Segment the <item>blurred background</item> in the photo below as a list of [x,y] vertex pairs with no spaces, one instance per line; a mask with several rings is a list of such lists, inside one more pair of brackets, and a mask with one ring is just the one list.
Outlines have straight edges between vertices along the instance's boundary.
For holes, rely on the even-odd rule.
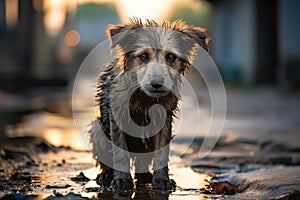
[[[207,28],[212,39],[210,43],[212,57],[219,69],[226,85],[228,97],[228,116],[224,131],[235,131],[239,132],[251,128],[268,131],[276,126],[277,130],[288,129],[299,130],[299,123],[300,53],[300,28],[299,24],[300,14],[300,2],[296,0],[274,0],[270,1],[246,0],[155,0],[148,1],[137,0],[0,0],[0,133],[1,143],[5,143],[11,137],[43,135],[49,141],[58,145],[69,144],[70,140],[67,135],[74,132],[72,117],[71,99],[73,83],[77,71],[87,55],[95,46],[106,38],[105,31],[107,25],[126,22],[128,18],[134,16],[159,20],[166,19],[172,21],[180,18],[190,24]],[[72,140],[72,144],[77,143]]]

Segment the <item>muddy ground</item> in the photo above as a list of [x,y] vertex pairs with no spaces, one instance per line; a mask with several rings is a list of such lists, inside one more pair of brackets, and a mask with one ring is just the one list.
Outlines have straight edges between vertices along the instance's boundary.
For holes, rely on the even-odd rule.
[[[188,148],[187,153],[181,156],[180,160],[172,164],[170,172],[172,177],[177,183],[177,188],[175,192],[153,191],[149,185],[128,191],[112,191],[108,188],[99,187],[94,181],[98,171],[94,166],[91,155],[88,151],[78,150],[63,146],[55,147],[41,139],[33,138],[19,138],[14,140],[14,144],[5,145],[1,148],[0,167],[0,183],[1,199],[78,199],[87,198],[110,199],[207,199],[223,198],[234,199],[300,199],[300,147],[289,147],[280,142],[269,141],[259,142],[253,139],[236,139],[232,141],[226,141],[226,138],[222,139],[208,156],[200,160],[198,155],[200,137]],[[175,149],[183,148],[186,144],[182,142],[172,144]],[[172,150],[171,157],[176,155],[176,151]]]
[[[170,157],[172,161],[170,168],[171,177],[176,181],[177,185],[176,191],[171,192],[163,191],[152,191],[150,184],[127,191],[112,191],[108,188],[99,187],[95,182],[98,171],[90,153],[86,147],[78,148],[82,144],[86,144],[74,132],[71,117],[47,112],[37,112],[26,115],[21,122],[9,128],[5,137],[1,135],[0,148],[0,199],[90,199],[94,198],[103,199],[242,199],[300,199],[300,111],[300,97],[296,95],[291,96],[264,89],[252,91],[227,91],[228,101],[227,120],[222,134],[212,151],[204,158],[199,159],[199,151],[204,137],[200,133],[191,144],[188,134],[176,136],[172,143]],[[204,97],[202,101],[202,114],[206,114],[208,106]],[[205,119],[201,122],[206,123]],[[191,105],[191,114],[193,110]]]

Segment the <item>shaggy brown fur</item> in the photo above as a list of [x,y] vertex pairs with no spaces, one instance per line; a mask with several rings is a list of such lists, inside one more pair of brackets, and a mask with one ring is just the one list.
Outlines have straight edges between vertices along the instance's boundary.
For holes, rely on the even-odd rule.
[[[193,54],[199,46],[208,51],[208,36],[205,29],[188,25],[181,21],[177,21],[172,23],[164,22],[160,24],[150,19],[144,23],[139,19],[133,18],[127,24],[109,25],[107,29],[107,34],[111,41],[111,49],[116,51],[115,59],[108,64],[99,76],[96,98],[100,112],[98,119],[93,122],[91,132],[91,142],[93,146],[93,153],[95,158],[101,166],[102,171],[97,178],[98,184],[111,187],[115,189],[128,189],[133,188],[133,180],[130,174],[130,159],[132,159],[135,166],[137,183],[151,183],[154,189],[175,190],[175,182],[168,177],[168,159],[169,149],[168,145],[172,137],[172,119],[177,109],[177,103],[180,97],[179,90],[181,83],[181,76],[190,69],[193,59]],[[129,122],[131,118],[137,126],[146,127],[153,122],[155,126],[164,120],[162,127],[158,132],[153,134],[154,130],[131,128],[132,132],[136,131],[135,136],[127,132],[119,125],[130,126]],[[165,110],[154,110],[154,117],[150,118],[149,111],[154,104],[160,104]],[[153,168],[153,174],[148,170],[152,162]],[[146,155],[139,157],[137,153],[143,153]]]

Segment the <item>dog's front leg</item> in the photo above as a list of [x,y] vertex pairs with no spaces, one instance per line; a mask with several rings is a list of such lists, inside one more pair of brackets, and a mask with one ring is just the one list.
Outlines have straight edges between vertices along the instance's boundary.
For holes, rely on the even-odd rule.
[[154,189],[163,190],[175,190],[176,186],[176,185],[175,181],[169,178],[168,172],[169,150],[169,145],[171,138],[171,116],[168,116],[167,119],[166,123],[162,130],[155,137],[155,149],[156,151],[154,155],[153,166],[154,170],[152,182],[152,185]]
[[124,190],[125,189],[132,189],[133,187],[133,180],[130,174],[130,158],[129,151],[128,151],[125,139],[125,134],[117,127],[116,123],[112,120],[111,121],[111,132],[113,148],[113,162],[114,174],[114,178],[111,183],[111,188],[116,189]]

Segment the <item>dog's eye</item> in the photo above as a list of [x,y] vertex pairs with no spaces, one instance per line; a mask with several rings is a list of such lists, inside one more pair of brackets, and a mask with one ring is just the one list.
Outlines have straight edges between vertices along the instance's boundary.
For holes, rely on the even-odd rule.
[[170,64],[174,62],[176,60],[176,56],[174,54],[168,53],[166,56],[166,62],[170,63]]
[[148,63],[149,61],[149,55],[146,53],[144,53],[138,56],[139,60],[143,63]]

